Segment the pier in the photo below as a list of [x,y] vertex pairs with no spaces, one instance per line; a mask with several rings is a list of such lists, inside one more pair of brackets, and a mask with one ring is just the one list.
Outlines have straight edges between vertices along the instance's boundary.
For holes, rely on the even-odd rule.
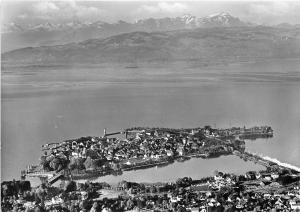
[[51,185],[55,183],[57,181],[65,176],[64,170],[59,171],[61,172],[56,173],[53,177],[49,178],[48,179],[48,184]]

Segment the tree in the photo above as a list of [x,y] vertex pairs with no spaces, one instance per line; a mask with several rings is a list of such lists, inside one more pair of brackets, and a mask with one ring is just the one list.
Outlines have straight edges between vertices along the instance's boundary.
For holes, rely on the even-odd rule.
[[210,125],[205,125],[204,128],[204,130],[209,130],[210,131],[212,129]]
[[126,204],[127,209],[130,210],[134,207],[134,204],[132,200],[130,199],[129,198]]
[[40,161],[40,165],[42,165],[43,169],[46,171],[51,171],[51,167],[49,165],[49,161],[47,161],[47,156],[45,155],[43,156],[41,156]]
[[151,186],[150,191],[152,193],[156,193],[157,191],[157,190],[155,186]]
[[69,192],[74,191],[77,189],[76,182],[72,181],[65,181],[64,190],[65,192]]
[[43,183],[40,187],[38,187],[35,193],[35,201],[42,204],[43,206],[44,204],[45,198],[47,194],[46,187]]
[[85,169],[85,168],[84,164],[85,160],[84,158],[76,158],[72,157],[70,160],[70,161],[68,165],[69,169],[72,170],[76,169],[81,170]]
[[88,156],[84,163],[85,169],[89,169],[92,168],[92,163],[93,165],[92,159]]
[[90,211],[91,212],[96,212],[100,209],[99,208],[98,202],[94,202],[92,207]]

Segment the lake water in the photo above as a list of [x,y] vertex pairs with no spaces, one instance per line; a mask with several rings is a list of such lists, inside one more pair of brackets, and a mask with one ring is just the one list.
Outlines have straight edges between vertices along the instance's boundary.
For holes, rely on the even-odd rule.
[[216,170],[227,173],[243,174],[250,170],[257,171],[264,169],[265,168],[261,166],[253,163],[246,162],[236,157],[236,156],[231,155],[229,156],[225,156],[218,158],[209,159],[193,158],[190,160],[183,162],[176,162],[170,165],[164,167],[152,168],[148,169],[123,172],[123,174],[118,176],[108,176],[100,177],[97,179],[91,179],[91,181],[106,182],[110,184],[116,184],[124,180],[131,182],[175,182],[178,178],[189,177],[193,179],[199,179],[205,177],[212,176]]
[[[122,67],[113,66],[67,68],[55,67],[40,68],[34,67],[20,68],[5,68],[2,72],[2,119],[1,128],[2,154],[1,158],[2,166],[2,180],[7,180],[13,178],[19,178],[21,170],[29,164],[36,164],[41,153],[40,149],[41,145],[50,142],[90,135],[101,136],[105,127],[108,132],[134,126],[190,127],[204,126],[208,124],[214,127],[269,125],[274,129],[274,139],[261,139],[247,142],[247,149],[252,152],[263,154],[300,167],[300,60],[284,60],[241,64],[204,68],[198,68],[182,64],[160,65],[153,66],[143,65],[136,69],[126,69]],[[163,181],[184,176],[199,177],[211,175],[216,169],[226,172],[242,173],[248,170],[256,170],[262,168],[257,165],[250,163],[246,163],[234,156],[228,156],[210,160],[195,159],[161,168],[127,172],[123,175],[115,177],[111,176],[103,179],[110,182],[121,179],[132,179],[138,181]]]

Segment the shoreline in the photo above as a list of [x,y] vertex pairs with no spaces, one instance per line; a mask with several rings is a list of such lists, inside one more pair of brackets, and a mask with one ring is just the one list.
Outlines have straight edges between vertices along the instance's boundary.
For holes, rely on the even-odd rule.
[[[255,127],[247,129],[234,127],[230,129],[214,129],[208,126],[205,127],[176,129],[168,128],[134,127],[117,132],[107,133],[105,128],[103,137],[94,137],[90,136],[66,140],[60,143],[52,143],[43,145],[42,150],[47,154],[41,157],[43,165],[28,167],[26,171],[22,171],[22,177],[26,177],[37,176],[51,183],[55,183],[59,178],[84,179],[88,179],[98,177],[103,177],[109,175],[122,175],[123,172],[127,171],[152,168],[152,167],[167,166],[175,162],[183,162],[192,158],[205,158],[207,159],[219,157],[223,155],[232,155],[236,152],[245,152],[245,141],[239,139],[251,138],[253,140],[264,137],[273,137],[273,132],[272,128],[267,126],[261,127]],[[139,142],[132,145],[155,145],[157,150],[151,153],[140,153],[139,154],[145,154],[143,158],[139,155],[132,156],[126,155],[123,151],[130,148],[131,142]],[[85,152],[90,151],[94,152],[94,156],[86,156],[83,159],[81,155],[73,156],[74,152],[70,148],[79,144],[93,149],[89,150],[84,150]],[[90,165],[98,163],[101,157],[103,167],[94,165],[88,168],[86,162],[84,163],[85,169],[77,167],[77,163],[87,161]],[[95,159],[95,145],[102,145],[102,150],[100,149],[102,156],[98,154]],[[45,166],[55,166],[54,172],[45,172]],[[165,149],[159,149],[164,146],[159,147],[161,144],[174,147]],[[126,138],[111,137],[122,133]],[[78,161],[71,168],[69,164],[73,164],[70,160]],[[149,147],[144,146],[142,152]],[[46,151],[52,153],[48,156]],[[178,140],[173,144],[172,140]],[[129,154],[137,154],[137,152],[133,152]],[[51,162],[55,161],[56,165]],[[110,148],[118,148],[115,150]],[[115,151],[120,153],[112,153]]]

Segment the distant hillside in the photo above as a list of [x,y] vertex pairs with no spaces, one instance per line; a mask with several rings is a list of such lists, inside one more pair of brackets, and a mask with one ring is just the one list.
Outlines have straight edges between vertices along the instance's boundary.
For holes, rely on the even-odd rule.
[[213,61],[220,61],[229,62],[251,60],[260,58],[300,57],[300,29],[287,29],[267,27],[230,27],[224,28],[202,28],[190,30],[181,30],[165,32],[134,32],[122,34],[103,39],[91,39],[77,43],[71,43],[64,45],[35,47],[35,48],[30,47],[12,51],[2,54],[2,58],[3,62],[12,63],[41,63],[45,64],[56,63],[102,63],[106,62],[123,63],[135,61],[139,62],[172,61],[184,60],[185,61],[197,61],[209,63]]
[[100,21],[89,23],[83,23],[76,21],[67,23],[57,24],[47,22],[39,24],[31,25],[19,23],[7,23],[3,25],[1,30],[2,34],[2,45],[1,52],[4,52],[19,48],[28,47],[30,46],[35,47],[43,45],[59,45],[74,42],[78,42],[89,39],[98,38],[104,38],[119,34],[137,31],[153,32],[158,31],[169,31],[183,29],[193,29],[201,27],[203,28],[212,27],[227,27],[246,26],[251,25],[242,21],[238,18],[234,17],[227,13],[223,12],[200,18],[190,15],[185,15],[181,17],[156,19],[152,18],[137,21],[134,23],[130,23],[122,21],[115,23],[108,23]]

